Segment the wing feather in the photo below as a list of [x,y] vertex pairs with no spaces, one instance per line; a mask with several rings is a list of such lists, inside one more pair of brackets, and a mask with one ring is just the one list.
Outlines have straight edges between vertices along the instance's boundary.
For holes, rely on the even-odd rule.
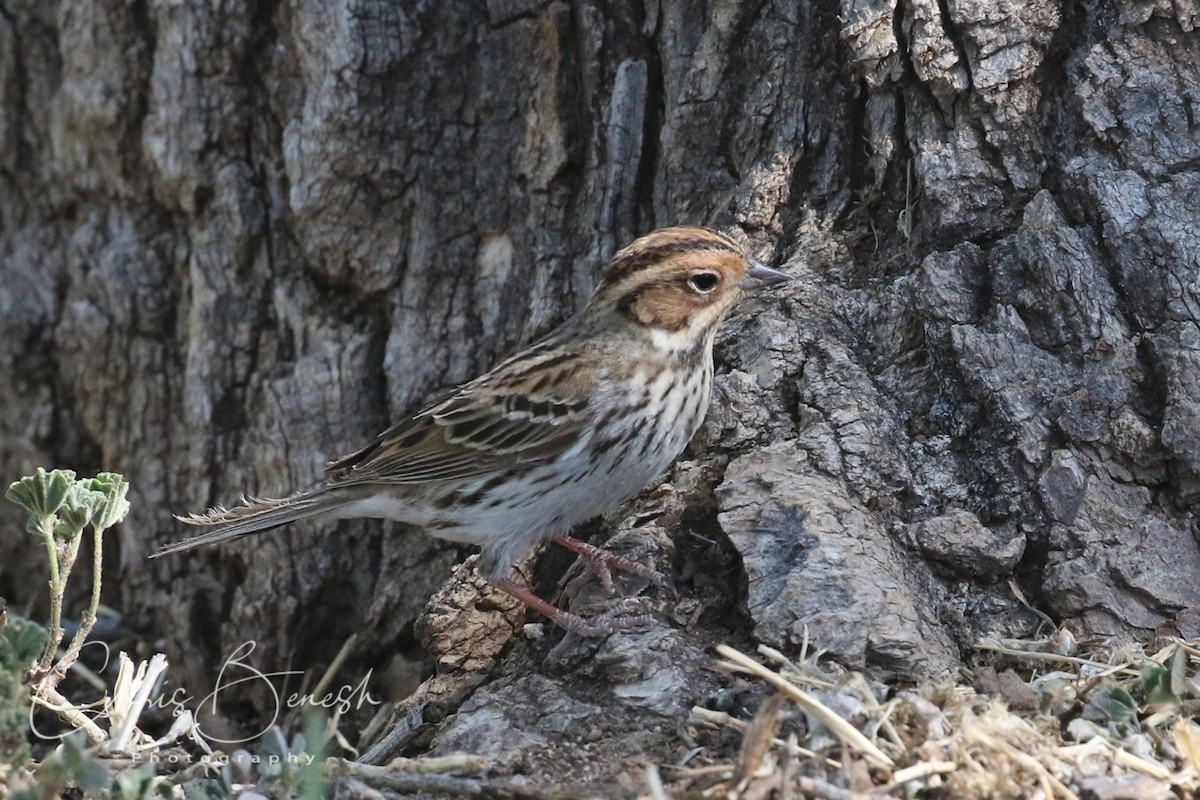
[[330,486],[369,483],[410,484],[468,478],[552,459],[576,443],[594,416],[590,404],[598,373],[579,357],[567,357],[562,350],[533,347],[379,435],[371,445],[327,464]]

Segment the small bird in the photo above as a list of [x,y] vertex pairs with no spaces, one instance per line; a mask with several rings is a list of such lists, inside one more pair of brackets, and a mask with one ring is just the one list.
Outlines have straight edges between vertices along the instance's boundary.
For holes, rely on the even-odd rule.
[[437,538],[480,546],[479,567],[490,582],[569,631],[593,636],[623,625],[599,618],[587,619],[556,608],[510,578],[511,566],[547,538],[585,556],[605,578],[608,566],[635,572],[659,583],[666,582],[658,573],[570,537],[572,527],[626,502],[667,469],[682,452],[705,418],[713,382],[713,343],[719,324],[746,291],[787,281],[789,277],[745,256],[741,247],[722,233],[699,227],[671,227],[641,237],[614,255],[587,306],[548,336],[384,432],[364,448],[326,464],[327,478],[316,488],[279,499],[243,499],[243,504],[177,519],[212,530],[160,550],[156,556],[222,542],[308,518],[385,518],[421,527]]

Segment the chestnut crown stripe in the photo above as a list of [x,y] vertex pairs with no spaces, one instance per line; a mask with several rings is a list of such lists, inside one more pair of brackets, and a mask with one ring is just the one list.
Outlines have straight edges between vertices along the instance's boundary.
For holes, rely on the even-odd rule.
[[610,286],[618,284],[630,276],[669,259],[687,253],[704,250],[715,250],[741,254],[740,249],[721,234],[697,229],[695,235],[680,239],[671,239],[637,248],[628,248],[615,256],[606,273],[604,283]]

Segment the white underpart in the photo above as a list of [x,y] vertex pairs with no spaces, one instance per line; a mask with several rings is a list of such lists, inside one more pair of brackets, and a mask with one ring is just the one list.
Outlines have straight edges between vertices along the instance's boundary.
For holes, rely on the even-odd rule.
[[699,310],[692,315],[687,326],[675,331],[659,328],[650,328],[650,338],[653,345],[660,351],[668,355],[678,355],[690,350],[694,343],[707,329],[708,339],[715,333],[716,321],[726,311],[724,307],[714,305]]
[[329,519],[348,519],[369,518],[390,520],[421,527],[428,525],[434,520],[432,510],[419,503],[414,503],[411,499],[398,497],[385,491],[380,492],[351,502],[334,509],[325,517]]
[[[655,481],[678,457],[704,418],[711,389],[711,370],[695,370],[683,384],[672,384],[666,374],[640,374],[623,383],[604,385],[610,396],[595,401],[602,408],[614,401],[626,405],[634,398],[636,411],[605,429],[605,437],[632,442],[616,444],[597,455],[589,432],[580,441],[551,462],[533,467],[520,481],[509,481],[489,491],[485,504],[462,511],[453,527],[430,528],[431,535],[482,546],[481,567],[491,576],[502,576],[539,541],[553,533],[569,531],[572,527],[619,506]],[[652,398],[669,388],[658,413],[644,411],[642,403],[648,380]],[[461,489],[465,496],[481,488],[491,476],[483,476],[465,484]],[[381,503],[377,498],[363,503]]]
[[674,331],[654,327],[650,332],[651,341],[658,350],[670,354],[681,353],[688,349],[693,341],[691,326]]

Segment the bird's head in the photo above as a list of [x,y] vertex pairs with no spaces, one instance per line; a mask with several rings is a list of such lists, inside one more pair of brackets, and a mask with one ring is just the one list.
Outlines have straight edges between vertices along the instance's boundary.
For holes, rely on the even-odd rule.
[[608,315],[614,313],[629,323],[646,331],[657,346],[668,351],[690,350],[709,339],[727,311],[746,291],[787,281],[787,276],[747,257],[740,246],[718,231],[697,227],[671,227],[655,231],[638,239],[618,252],[607,266],[601,283],[589,304],[589,313]]

